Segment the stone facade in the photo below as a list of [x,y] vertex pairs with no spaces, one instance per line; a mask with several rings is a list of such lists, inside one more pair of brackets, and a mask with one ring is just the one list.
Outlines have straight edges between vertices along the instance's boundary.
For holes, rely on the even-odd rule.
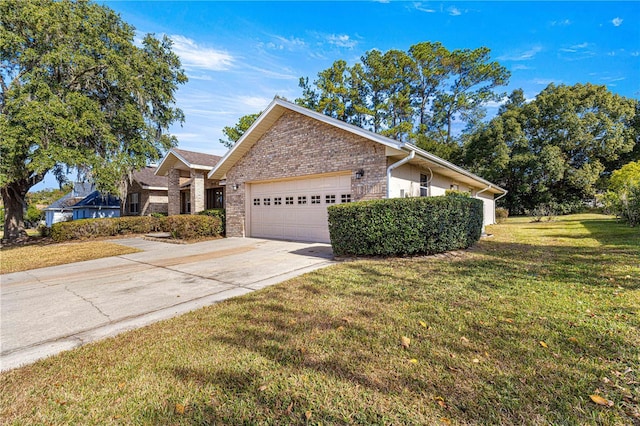
[[[348,171],[351,175],[351,191],[353,201],[384,198],[386,194],[386,176],[387,160],[384,146],[359,136],[292,111],[286,111],[274,124],[255,144],[227,173],[226,210],[227,236],[244,236],[245,230],[246,205],[245,200],[246,183],[280,179],[301,178],[319,174],[343,172]],[[357,180],[354,173],[358,170],[364,171],[364,176]],[[238,190],[231,189],[234,184],[238,185]]]
[[180,170],[176,169],[171,169],[168,174],[168,215],[176,215],[180,214],[180,202],[181,204],[180,195]]
[[192,214],[205,210],[205,176],[206,172],[201,170],[191,170],[190,172],[191,186],[190,190],[191,204],[191,210]]

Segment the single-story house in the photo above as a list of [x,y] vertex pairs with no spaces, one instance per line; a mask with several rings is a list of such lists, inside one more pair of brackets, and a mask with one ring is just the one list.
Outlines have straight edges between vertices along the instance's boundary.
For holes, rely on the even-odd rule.
[[94,191],[71,208],[73,212],[73,220],[93,218],[107,218],[120,217],[120,199],[117,197],[109,194],[104,195],[98,191]]
[[45,213],[45,222],[47,227],[51,227],[55,223],[73,220],[73,212],[72,207],[94,191],[95,187],[92,183],[82,182],[76,182],[71,192],[60,198],[44,209]]
[[495,200],[506,194],[506,190],[411,144],[397,141],[346,123],[283,100],[276,98],[223,158],[207,162],[189,157],[185,151],[174,149],[166,156],[156,173],[169,175],[169,215],[189,211],[182,203],[174,205],[176,188],[188,180],[190,187],[191,212],[204,209],[204,188],[215,188],[221,195],[226,211],[226,236],[231,237],[255,237],[324,242],[329,242],[327,207],[334,204],[371,199],[444,195],[449,188],[465,191],[484,202],[484,225],[493,224],[495,220]]
[[124,204],[122,214],[128,216],[149,215],[153,213],[168,213],[168,180],[166,176],[159,176],[155,174],[157,167],[149,166],[133,173],[131,183],[127,191],[126,203]]
[[207,174],[211,171],[221,158],[219,156],[172,148],[165,156],[155,171],[155,175],[168,178],[168,206],[167,210],[169,215],[184,214],[194,214],[207,209],[224,208],[225,189],[220,183],[218,179],[213,180],[207,178]]

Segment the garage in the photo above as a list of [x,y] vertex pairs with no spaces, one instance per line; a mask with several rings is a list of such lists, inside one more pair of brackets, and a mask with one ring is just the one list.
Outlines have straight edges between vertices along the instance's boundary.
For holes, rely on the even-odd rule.
[[249,235],[253,237],[279,239],[299,241],[330,242],[327,217],[327,207],[336,204],[351,202],[351,175],[347,174],[318,176],[308,178],[280,181],[251,183],[248,200],[250,215],[250,224]]

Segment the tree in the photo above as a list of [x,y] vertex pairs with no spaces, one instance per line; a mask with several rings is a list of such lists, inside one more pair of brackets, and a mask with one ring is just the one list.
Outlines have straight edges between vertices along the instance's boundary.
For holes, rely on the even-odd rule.
[[636,101],[609,92],[606,87],[587,84],[568,86],[551,84],[530,103],[525,103],[521,91],[514,92],[495,118],[467,138],[465,145],[465,163],[471,170],[489,178],[510,190],[504,201],[512,213],[519,214],[543,204],[552,205],[562,214],[582,205],[584,201],[593,197],[604,177],[612,172],[611,166],[633,150],[637,140],[637,132],[633,125],[636,112]]
[[630,226],[635,226],[640,224],[640,161],[631,162],[612,172],[607,193],[603,196],[604,200],[605,208],[619,217],[628,222]]
[[227,139],[222,139],[218,140],[227,148],[231,148],[249,128],[261,114],[261,113],[249,114],[241,117],[238,121],[235,126],[232,127],[226,126],[223,128],[223,132]]
[[111,9],[84,0],[5,0],[0,3],[0,89],[0,185],[6,211],[5,224],[5,239],[13,240],[25,235],[23,217],[24,199],[29,188],[41,181],[49,171],[60,171],[62,167],[72,167],[88,171],[99,190],[119,195],[131,172],[161,158],[163,152],[176,144],[176,139],[166,134],[169,126],[184,119],[182,112],[173,106],[177,85],[187,81],[178,57],[171,50],[171,41],[166,36],[160,40],[150,35],[145,36],[138,48],[134,43],[134,28],[126,23]]
[[454,121],[468,124],[476,123],[484,117],[484,103],[502,98],[503,94],[494,92],[496,87],[507,84],[509,72],[497,63],[490,60],[490,49],[484,48],[449,51],[441,43],[424,42],[411,46],[407,52],[394,49],[384,52],[375,49],[367,52],[351,67],[343,60],[336,61],[331,67],[318,73],[318,79],[310,83],[308,77],[300,79],[300,86],[303,90],[302,97],[296,100],[298,104],[344,121],[401,141],[410,141],[447,159],[455,161],[460,158],[461,152],[460,142],[454,129]]

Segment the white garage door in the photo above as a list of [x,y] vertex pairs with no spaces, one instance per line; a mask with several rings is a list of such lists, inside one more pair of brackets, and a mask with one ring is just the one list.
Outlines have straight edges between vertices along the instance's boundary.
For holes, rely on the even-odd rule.
[[327,206],[351,201],[351,180],[350,175],[341,175],[286,181],[252,184],[250,191],[250,235],[256,237],[302,241],[329,242]]

